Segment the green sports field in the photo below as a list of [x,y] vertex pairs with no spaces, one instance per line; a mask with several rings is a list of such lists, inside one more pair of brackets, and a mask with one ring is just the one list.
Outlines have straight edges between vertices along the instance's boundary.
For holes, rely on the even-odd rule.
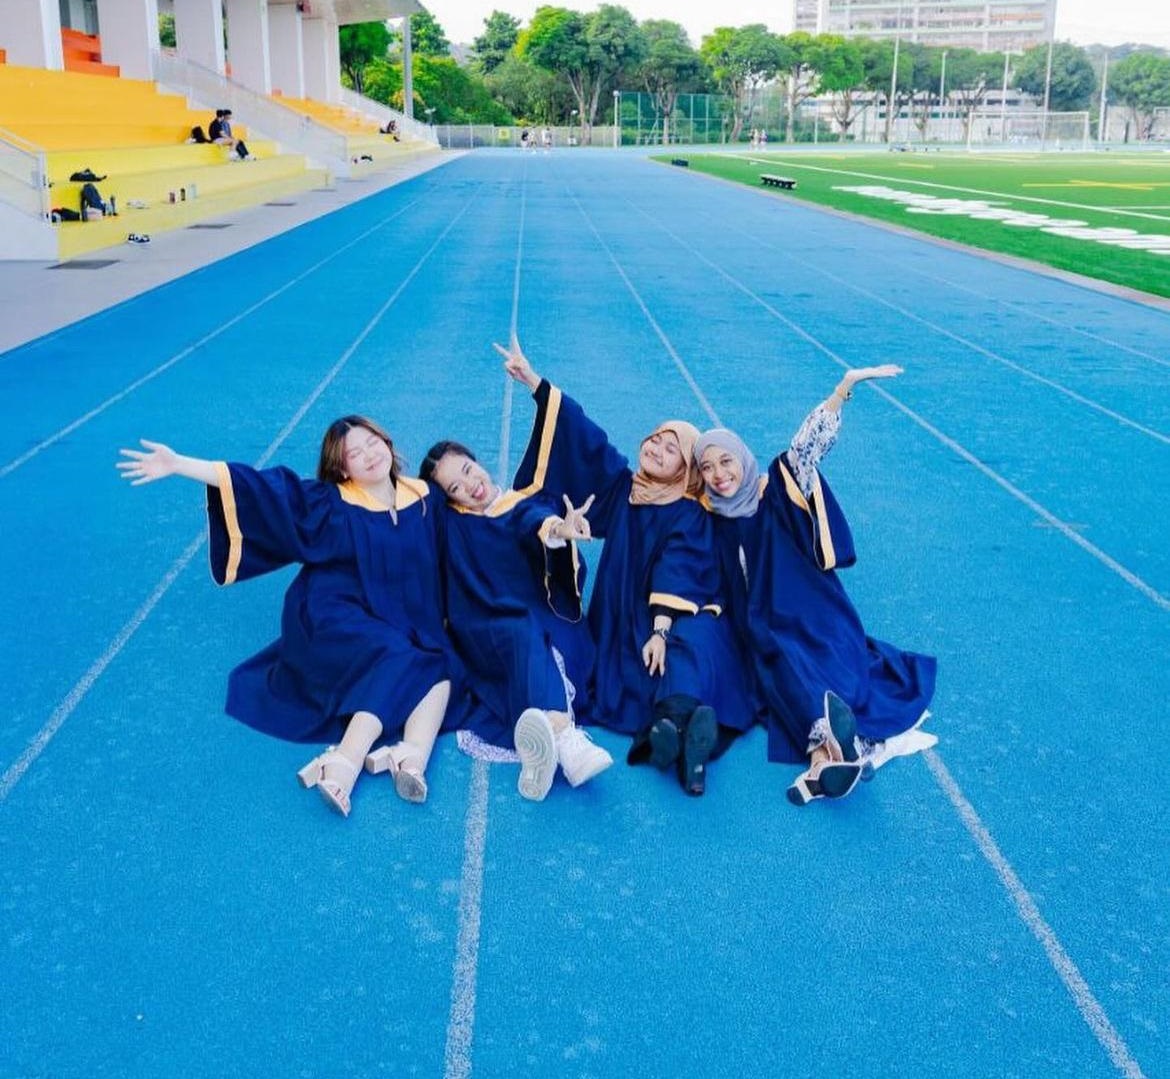
[[[1004,154],[973,155],[943,152],[819,153],[772,151],[685,154],[691,168],[734,181],[761,187],[761,173],[796,179],[795,191],[767,190],[779,199],[799,199],[870,217],[980,248],[1028,259],[1170,298],[1170,153]],[[674,155],[655,159],[669,162]]]

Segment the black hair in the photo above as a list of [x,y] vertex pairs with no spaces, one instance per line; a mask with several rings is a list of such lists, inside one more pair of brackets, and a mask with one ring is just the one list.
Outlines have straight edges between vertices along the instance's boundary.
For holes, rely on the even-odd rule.
[[434,482],[435,470],[442,459],[449,454],[463,455],[473,461],[478,460],[469,448],[457,441],[449,440],[443,440],[434,444],[427,452],[419,468],[419,478],[427,482]]

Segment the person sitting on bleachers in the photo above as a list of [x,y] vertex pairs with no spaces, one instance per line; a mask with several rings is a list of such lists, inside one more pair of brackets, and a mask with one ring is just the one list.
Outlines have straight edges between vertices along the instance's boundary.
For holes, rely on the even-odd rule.
[[217,109],[215,118],[210,123],[208,133],[211,142],[234,149],[240,160],[248,159],[250,155],[242,140],[237,140],[232,133],[230,120],[232,113],[230,109]]

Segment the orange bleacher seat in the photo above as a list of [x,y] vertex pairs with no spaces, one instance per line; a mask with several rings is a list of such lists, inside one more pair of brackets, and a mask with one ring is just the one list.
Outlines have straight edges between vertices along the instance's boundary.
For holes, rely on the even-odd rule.
[[102,75],[116,78],[120,76],[119,66],[101,63],[100,37],[89,35],[63,26],[61,31],[64,57],[65,70],[95,75]]

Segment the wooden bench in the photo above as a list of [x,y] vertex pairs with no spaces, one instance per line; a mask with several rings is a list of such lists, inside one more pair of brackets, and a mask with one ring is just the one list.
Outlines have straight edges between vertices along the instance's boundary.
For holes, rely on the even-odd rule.
[[787,190],[791,190],[795,188],[797,183],[796,179],[770,174],[761,174],[760,178],[762,183],[766,186],[772,186]]

